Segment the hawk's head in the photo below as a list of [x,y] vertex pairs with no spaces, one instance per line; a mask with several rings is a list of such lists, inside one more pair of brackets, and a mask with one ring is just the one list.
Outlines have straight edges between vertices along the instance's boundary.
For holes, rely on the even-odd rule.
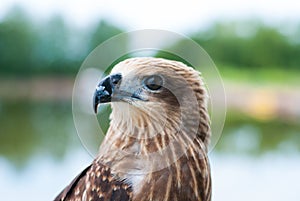
[[[184,128],[195,129],[195,131],[187,130],[185,132],[196,132],[207,146],[209,135],[209,119],[207,113],[206,104],[207,94],[203,83],[198,72],[182,63],[158,58],[133,58],[121,62],[114,67],[110,75],[101,80],[95,91],[94,100],[94,108],[96,113],[99,104],[104,103],[111,102],[112,108],[111,121],[117,127],[129,130],[130,135],[136,135],[140,138],[152,138],[158,134],[162,134],[162,131],[168,129],[176,130]],[[205,128],[205,137],[202,133]]]

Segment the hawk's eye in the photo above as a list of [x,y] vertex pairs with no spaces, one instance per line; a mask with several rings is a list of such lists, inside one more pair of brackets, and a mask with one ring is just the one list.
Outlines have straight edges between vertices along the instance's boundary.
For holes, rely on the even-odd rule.
[[156,75],[152,75],[150,76],[145,78],[144,83],[144,84],[148,89],[153,90],[153,91],[158,90],[162,87],[163,83],[163,80],[161,76]]

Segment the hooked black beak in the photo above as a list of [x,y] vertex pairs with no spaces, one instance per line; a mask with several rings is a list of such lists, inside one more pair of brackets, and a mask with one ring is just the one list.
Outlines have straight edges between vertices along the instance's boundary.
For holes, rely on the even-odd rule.
[[111,102],[112,95],[114,91],[116,85],[121,81],[122,77],[123,76],[119,73],[117,74],[110,75],[102,79],[96,88],[94,95],[93,102],[93,104],[94,112],[97,113],[98,106],[100,103],[104,103]]

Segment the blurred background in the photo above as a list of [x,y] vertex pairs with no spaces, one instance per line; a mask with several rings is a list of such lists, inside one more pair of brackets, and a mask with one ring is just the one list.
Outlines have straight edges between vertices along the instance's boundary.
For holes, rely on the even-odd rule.
[[[107,39],[122,32],[146,28],[165,29],[189,36],[202,46],[216,63],[224,82],[227,99],[227,115],[223,133],[216,147],[210,154],[213,179],[213,201],[284,200],[299,200],[300,158],[300,6],[297,1],[239,1],[229,0],[221,4],[217,1],[186,1],[182,2],[164,1],[143,1],[131,0],[124,2],[98,1],[94,2],[89,0],[82,2],[50,0],[38,2],[34,1],[2,0],[0,7],[0,190],[1,200],[52,200],[92,159],[81,144],[76,132],[72,115],[72,91],[75,77],[83,61],[90,51]],[[181,41],[176,41],[172,46],[180,47]],[[172,57],[161,54],[157,56]]]

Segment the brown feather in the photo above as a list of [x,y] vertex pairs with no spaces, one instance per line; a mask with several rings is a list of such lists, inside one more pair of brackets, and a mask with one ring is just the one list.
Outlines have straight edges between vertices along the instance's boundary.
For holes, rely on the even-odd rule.
[[149,201],[211,201],[211,182],[209,162],[207,156],[207,151],[210,138],[210,121],[207,109],[207,93],[198,72],[182,63],[163,59],[151,58],[136,58],[126,60],[118,64],[113,68],[112,73],[122,73],[122,81],[118,88],[130,92],[139,86],[143,78],[150,75],[159,74],[165,78],[165,85],[159,93],[153,93],[137,88],[142,96],[147,98],[147,102],[130,100],[122,102],[112,102],[111,124],[105,138],[100,147],[98,155],[93,164],[85,170],[57,197],[55,201],[62,200],[82,200]]
[[103,201],[127,201],[131,200],[132,194],[132,189],[130,185],[124,181],[117,178],[111,172],[110,168],[98,162],[94,161],[94,163],[89,166],[72,181],[70,185],[65,188],[53,201],[82,201],[86,200]]

